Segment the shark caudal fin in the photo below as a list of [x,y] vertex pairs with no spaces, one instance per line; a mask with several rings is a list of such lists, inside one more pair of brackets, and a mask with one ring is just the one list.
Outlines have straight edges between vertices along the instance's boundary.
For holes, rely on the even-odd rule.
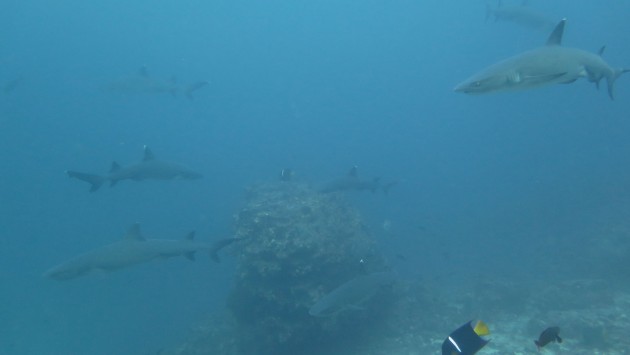
[[397,181],[393,181],[382,185],[382,189],[385,194],[388,194],[391,187],[392,187],[398,184],[398,182]]
[[66,173],[69,177],[78,179],[86,182],[91,184],[90,193],[98,190],[106,180],[106,178],[95,174],[90,174],[67,170]]
[[196,82],[189,85],[185,88],[185,94],[188,99],[193,99],[192,93],[197,90],[207,85],[209,83],[206,81],[198,81],[200,82]]
[[228,246],[234,242],[238,241],[242,238],[228,238],[217,241],[212,248],[209,252],[212,260],[218,263],[220,262],[220,259],[218,253],[223,248]]
[[608,78],[607,76],[608,92],[609,96],[613,101],[614,99],[614,84],[617,79],[623,74],[630,71],[630,69],[617,68],[619,69],[614,69],[612,74]]
[[[188,252],[184,254],[185,257],[190,260],[193,261],[195,260],[195,251],[191,251],[193,252]],[[195,231],[193,231],[191,232],[185,236],[184,240],[191,241],[191,243],[194,239],[195,235]]]

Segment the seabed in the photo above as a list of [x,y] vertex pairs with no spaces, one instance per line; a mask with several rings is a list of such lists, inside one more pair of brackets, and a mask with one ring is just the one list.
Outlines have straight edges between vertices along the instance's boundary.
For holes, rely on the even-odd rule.
[[[315,355],[417,355],[440,354],[442,342],[451,331],[472,319],[482,319],[490,328],[489,343],[478,355],[556,354],[589,355],[630,354],[630,294],[622,282],[588,278],[550,283],[517,283],[512,280],[485,280],[463,292],[449,292],[437,283],[400,278],[393,286],[382,288],[358,307],[351,307],[330,317],[313,317],[308,314],[309,307],[338,285],[362,273],[392,270],[379,253],[373,238],[366,230],[357,212],[338,194],[321,194],[306,185],[291,182],[260,184],[248,189],[246,206],[235,216],[236,236],[244,239],[234,249],[238,264],[226,309],[195,326],[184,343],[171,349],[161,351],[160,355]],[[563,343],[551,343],[538,352],[533,341],[549,326],[560,326]],[[358,264],[357,260],[369,260],[367,264]]]

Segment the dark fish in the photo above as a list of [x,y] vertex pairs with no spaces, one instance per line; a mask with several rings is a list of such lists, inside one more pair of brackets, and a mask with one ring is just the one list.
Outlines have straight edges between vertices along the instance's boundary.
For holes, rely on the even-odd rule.
[[546,329],[540,334],[539,339],[534,341],[539,351],[543,347],[549,343],[554,342],[562,343],[562,338],[559,337],[560,328],[556,326],[550,327]]
[[482,337],[489,334],[489,330],[486,324],[482,321],[478,321],[473,324],[473,321],[469,321],[452,332],[444,341],[442,345],[442,355],[472,355],[476,353],[490,341]]

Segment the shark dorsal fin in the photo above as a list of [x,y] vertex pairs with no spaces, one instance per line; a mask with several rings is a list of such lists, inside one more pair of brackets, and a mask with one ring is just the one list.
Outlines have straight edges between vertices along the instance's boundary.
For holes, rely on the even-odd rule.
[[146,78],[150,77],[149,76],[148,70],[146,66],[144,64],[143,66],[139,68],[138,73],[139,76]]
[[142,235],[140,229],[140,225],[139,223],[135,223],[128,229],[127,233],[124,238],[125,240],[134,241],[144,241],[145,239]]
[[184,240],[189,241],[193,241],[195,236],[195,231],[193,231],[189,233],[184,237]]
[[113,161],[110,169],[110,173],[114,173],[120,170],[120,165],[116,162],[114,160],[114,163]]
[[144,154],[143,161],[147,161],[154,160],[154,156],[151,150],[145,144],[144,149]]
[[348,175],[349,177],[356,178],[358,177],[358,166],[355,165],[349,170]]
[[561,45],[564,29],[566,21],[566,18],[563,18],[556,26],[550,35],[546,43],[547,46],[560,45]]
[[598,55],[602,56],[606,48],[606,46],[604,45],[599,49],[598,54]]

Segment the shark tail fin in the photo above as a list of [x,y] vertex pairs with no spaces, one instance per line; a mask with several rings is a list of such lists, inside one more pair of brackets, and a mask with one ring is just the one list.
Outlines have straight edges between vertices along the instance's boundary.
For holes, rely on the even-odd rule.
[[488,22],[489,18],[492,16],[493,10],[490,4],[486,3],[485,21],[486,22]]
[[394,181],[392,182],[390,182],[382,186],[383,191],[386,195],[387,194],[389,193],[389,189],[394,186],[398,184],[398,182]]
[[66,173],[69,177],[78,179],[86,182],[91,184],[90,193],[98,190],[106,180],[106,178],[95,174],[84,173],[73,171],[67,170]]
[[609,97],[613,100],[614,100],[614,84],[617,79],[623,74],[630,71],[630,69],[619,68],[614,70],[612,74],[612,75],[607,78],[608,90]]
[[196,82],[189,85],[185,88],[185,94],[188,99],[193,99],[192,93],[197,90],[207,85],[209,83],[206,81],[198,81],[200,82]]
[[234,242],[238,241],[243,238],[228,238],[220,240],[219,241],[215,243],[210,251],[209,251],[211,259],[215,262],[219,263],[220,259],[218,253],[220,250],[228,246]]
[[489,19],[494,16],[494,22],[497,22],[498,18],[497,13],[497,9],[499,9],[500,8],[502,4],[501,0],[499,0],[496,7],[497,8],[493,8],[489,2],[486,2],[485,22],[488,22]]

